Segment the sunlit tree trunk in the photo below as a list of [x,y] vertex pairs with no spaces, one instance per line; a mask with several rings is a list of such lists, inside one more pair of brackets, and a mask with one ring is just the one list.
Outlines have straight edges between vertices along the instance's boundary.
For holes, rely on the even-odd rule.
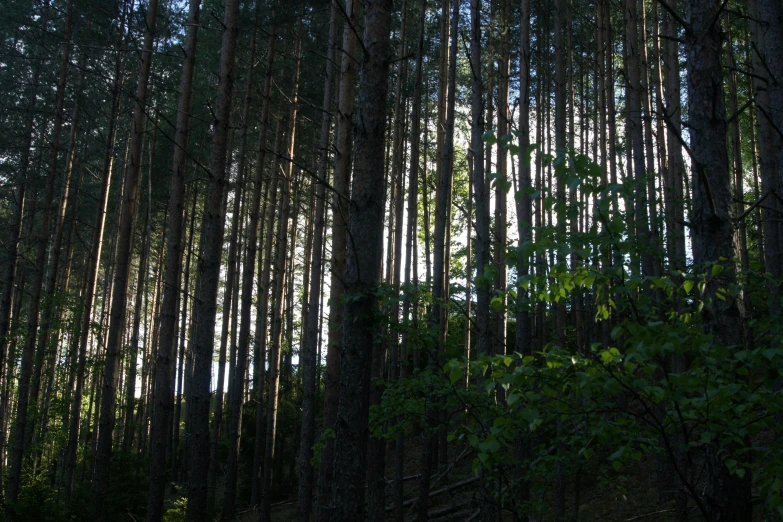
[[292,81],[292,103],[286,136],[287,142],[283,159],[283,188],[281,196],[281,210],[278,224],[276,264],[277,273],[273,295],[272,319],[270,340],[271,344],[269,357],[270,371],[263,468],[261,488],[261,510],[260,519],[264,522],[271,521],[271,493],[277,423],[281,362],[284,303],[284,294],[287,285],[294,286],[293,273],[287,274],[286,265],[289,239],[295,243],[295,237],[289,238],[288,223],[292,207],[293,171],[296,141],[298,110],[298,98],[302,51],[303,12],[299,12],[296,33],[296,47],[295,51],[296,61]]

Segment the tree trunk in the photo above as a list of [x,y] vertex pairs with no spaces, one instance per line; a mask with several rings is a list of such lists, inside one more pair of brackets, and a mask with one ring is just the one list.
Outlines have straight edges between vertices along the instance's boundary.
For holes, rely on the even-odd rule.
[[[240,207],[245,179],[247,138],[249,114],[253,91],[253,72],[256,50],[256,30],[254,30],[250,45],[249,64],[243,103],[239,155],[232,226],[227,269],[226,288],[224,303],[223,334],[221,338],[221,353],[225,360],[225,345],[227,334],[231,296],[239,281],[235,281],[237,268],[237,243],[238,225],[243,218]],[[233,381],[229,382],[231,403],[228,429],[229,443],[229,451],[227,463],[223,510],[223,520],[232,520],[235,513],[237,474],[239,451],[239,439],[244,389],[244,376],[247,359],[250,322],[249,312],[245,320],[244,316],[241,327],[246,331],[245,342],[232,343],[232,347],[236,347],[237,357]],[[217,457],[216,447],[218,440],[222,418],[223,375],[219,374],[218,379],[219,408],[216,406],[213,424],[209,482],[211,486],[216,475]],[[250,304],[253,289],[252,274],[248,281],[246,276],[243,277],[243,312]],[[255,0],[255,26],[259,25],[261,0]],[[246,261],[244,267],[252,273],[254,269],[254,260]],[[254,192],[254,203],[258,201],[255,196],[260,190],[260,182]],[[234,326],[240,317],[234,313]],[[236,327],[232,332],[232,340],[235,340]],[[246,299],[245,294],[250,294]],[[256,239],[254,234],[253,243]]]
[[330,16],[329,39],[325,71],[318,163],[318,177],[315,198],[314,231],[312,245],[313,259],[312,257],[307,320],[303,351],[301,355],[302,367],[302,422],[299,453],[299,479],[297,517],[298,522],[307,522],[311,519],[313,488],[313,476],[312,461],[315,429],[316,368],[318,364],[316,356],[319,333],[319,306],[321,299],[323,251],[325,227],[325,189],[327,177],[329,137],[331,124],[332,92],[335,71],[334,64],[337,42],[337,4],[332,2]]
[[[519,172],[520,178],[518,190],[521,196],[515,196],[519,244],[524,250],[524,244],[533,242],[533,215],[531,194],[532,186],[529,151],[530,141],[530,116],[531,52],[530,25],[531,13],[531,0],[522,0],[521,5],[522,11],[520,53],[521,60],[520,75],[520,106],[519,121],[520,151]],[[530,273],[529,258],[522,253],[517,260],[516,269],[517,273],[516,323],[515,352],[530,356],[533,352],[531,340],[532,335],[530,316],[530,294],[526,289],[526,278]],[[517,442],[520,465],[517,478],[519,483],[515,514],[515,520],[524,520],[523,514],[527,508],[526,504],[530,498],[529,484],[525,476],[525,460],[529,459],[531,442],[529,434],[519,434]]]
[[[269,204],[267,209],[264,245],[263,267],[259,266],[260,277],[259,286],[259,302],[257,314],[257,324],[256,333],[257,337],[256,376],[256,425],[254,447],[254,457],[251,496],[251,505],[258,506],[261,499],[262,467],[265,444],[263,435],[266,431],[266,418],[264,410],[265,404],[263,400],[266,371],[266,353],[268,341],[269,297],[269,292],[274,241],[275,237],[274,229],[276,209],[279,201],[278,194],[279,175],[276,171],[276,164],[283,137],[282,122],[278,119],[274,149],[275,159],[275,165],[272,169],[270,187],[268,191]],[[259,143],[259,150],[264,150],[265,144]],[[273,26],[273,35],[277,26]],[[271,81],[268,77],[267,84]]]
[[666,135],[668,166],[665,195],[670,201],[673,212],[667,214],[667,245],[670,267],[679,270],[684,269],[686,253],[685,248],[684,217],[685,195],[683,191],[684,161],[683,163],[681,136],[681,123],[682,117],[680,99],[681,94],[680,83],[679,49],[676,39],[679,34],[671,13],[663,12],[663,29],[665,38],[662,51],[663,59],[665,108],[662,115],[666,123]]
[[49,238],[49,232],[52,216],[52,204],[55,180],[57,176],[57,164],[61,133],[64,117],[64,108],[69,61],[71,50],[71,43],[73,8],[73,0],[68,0],[64,29],[64,42],[56,93],[54,123],[49,158],[49,170],[44,194],[43,205],[44,212],[38,234],[35,261],[35,273],[30,294],[27,332],[23,349],[20,374],[17,391],[18,395],[16,421],[14,428],[14,440],[7,494],[6,515],[7,520],[11,521],[15,519],[15,505],[20,490],[28,420],[28,407],[31,393],[30,389],[38,328],[38,319],[42,285],[43,287],[46,256],[46,248]]
[[752,0],[750,4],[750,13],[754,20],[762,20],[767,23],[751,22],[755,45],[754,60],[754,74],[766,77],[767,82],[761,82],[754,78],[757,96],[758,119],[759,161],[764,192],[774,192],[776,196],[767,199],[771,208],[765,215],[764,235],[765,239],[766,268],[774,275],[778,282],[774,285],[771,312],[778,316],[783,309],[780,302],[781,293],[780,281],[783,276],[783,221],[778,214],[783,208],[780,198],[783,194],[783,181],[779,175],[783,166],[783,95],[783,29],[780,25],[783,18],[783,7],[774,0]]
[[[721,300],[715,297],[719,288],[726,288],[735,281],[735,270],[731,260],[734,255],[731,210],[732,204],[727,144],[727,131],[722,84],[721,50],[722,38],[719,16],[722,4],[717,0],[687,0],[690,29],[686,34],[689,105],[689,122],[693,168],[693,199],[691,221],[694,261],[699,270],[705,270],[711,263],[724,264],[722,272],[707,283],[705,297],[712,298],[711,303],[705,303],[702,313],[703,327],[706,333],[713,335],[715,342],[727,347],[742,346],[742,317],[738,299],[730,294]],[[730,521],[750,521],[752,517],[750,470],[746,470],[745,478],[730,473],[716,447],[709,444],[706,448],[706,518],[714,522]]]
[[154,159],[156,148],[155,139],[157,135],[157,121],[150,153],[148,180],[148,199],[145,217],[145,230],[142,243],[134,308],[133,328],[131,332],[130,349],[127,354],[129,369],[126,381],[126,396],[123,447],[123,452],[130,452],[134,430],[133,424],[137,370],[137,362],[143,298],[145,294],[150,251],[151,231],[151,207],[152,203],[151,182],[152,170],[155,163]]
[[367,347],[372,345],[378,330],[376,317],[378,302],[374,292],[380,280],[382,253],[378,239],[382,235],[384,203],[383,198],[383,156],[386,119],[385,110],[388,88],[390,27],[392,4],[391,0],[368,0],[365,4],[364,45],[366,52],[362,59],[359,99],[359,114],[354,148],[355,158],[354,180],[351,201],[350,231],[345,276],[345,314],[341,360],[340,394],[336,422],[334,495],[330,512],[325,520],[348,522],[365,520],[364,487],[368,430],[368,402],[371,356]]
[[[271,346],[269,361],[270,371],[262,483],[261,484],[261,521],[271,521],[271,493],[279,396],[280,372],[284,294],[287,276],[285,267],[288,249],[288,222],[292,204],[293,176],[293,162],[295,151],[297,126],[299,81],[302,55],[303,13],[300,12],[296,31],[296,63],[292,81],[292,105],[288,123],[287,144],[283,167],[284,183],[281,203],[282,207],[278,225],[277,257],[276,261],[277,275],[275,282],[272,325],[270,338]],[[289,285],[294,285],[294,277],[291,273]],[[291,237],[291,241],[295,242],[295,237]]]
[[[407,245],[405,253],[405,274],[402,316],[403,328],[399,359],[399,376],[401,380],[407,377],[409,362],[408,342],[409,338],[407,331],[410,323],[409,318],[411,307],[411,275],[413,251],[417,240],[418,212],[418,192],[420,153],[422,88],[425,24],[428,1],[424,0],[420,6],[414,82],[413,102],[411,116],[411,150],[408,197]],[[404,518],[404,475],[405,453],[405,432],[401,431],[396,441],[394,496],[394,522],[402,522]]]
[[207,521],[207,511],[209,452],[209,416],[211,392],[211,376],[216,309],[224,230],[224,219],[223,196],[227,179],[227,164],[229,128],[233,86],[235,77],[235,57],[238,32],[239,0],[227,0],[225,6],[217,104],[214,117],[208,185],[202,218],[202,227],[196,296],[194,304],[194,325],[192,345],[193,359],[193,370],[188,419],[189,445],[188,496],[186,516],[189,521]]
[[93,486],[97,494],[94,509],[97,518],[103,517],[103,504],[108,484],[113,430],[115,422],[114,408],[116,397],[116,376],[119,362],[132,250],[132,236],[134,228],[138,198],[138,180],[141,163],[146,104],[153,51],[158,0],[151,0],[148,7],[141,65],[137,87],[132,136],[130,148],[130,164],[125,176],[122,213],[120,219],[112,296],[108,339],[106,347],[105,369],[102,387],[102,397],[100,413],[100,424],[96,454]]
[[[335,149],[335,160],[332,203],[332,256],[330,264],[331,269],[326,367],[324,390],[324,430],[335,430],[340,381],[341,355],[341,331],[343,320],[343,306],[344,280],[347,239],[347,227],[350,211],[349,205],[353,139],[355,84],[357,49],[357,35],[354,31],[359,21],[359,0],[345,0],[346,21],[343,29],[339,100],[337,114]],[[330,515],[334,478],[334,438],[328,437],[321,458],[318,481],[318,504],[316,520],[325,521]]]

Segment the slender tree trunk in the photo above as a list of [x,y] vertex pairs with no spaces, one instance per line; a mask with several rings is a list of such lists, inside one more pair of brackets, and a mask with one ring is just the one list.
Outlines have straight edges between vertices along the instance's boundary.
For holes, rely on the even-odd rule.
[[[625,46],[627,61],[627,70],[628,82],[627,87],[628,97],[627,101],[626,140],[630,145],[634,163],[628,165],[629,178],[633,178],[635,184],[634,201],[634,211],[635,221],[633,225],[637,247],[641,252],[641,260],[642,276],[654,276],[649,246],[651,245],[649,234],[647,201],[646,192],[646,172],[644,139],[642,121],[642,105],[641,56],[639,32],[639,24],[638,1],[633,0],[625,3],[625,21],[626,35]],[[637,265],[637,261],[632,260],[632,271]]]
[[[411,311],[411,273],[413,252],[417,239],[418,213],[418,196],[421,126],[422,86],[425,24],[428,1],[424,0],[420,7],[418,26],[418,38],[416,54],[416,67],[414,77],[414,88],[411,118],[411,152],[409,182],[407,245],[405,253],[405,274],[402,316],[403,328],[399,359],[399,376],[401,380],[407,377],[409,362],[408,342],[409,338],[407,331],[410,323],[409,318]],[[405,432],[401,431],[396,441],[394,502],[394,521],[400,522],[404,521],[404,475],[405,453]]]
[[380,280],[382,254],[378,238],[383,232],[383,155],[386,118],[384,109],[388,93],[389,49],[392,2],[388,0],[370,0],[365,3],[364,46],[366,50],[362,60],[357,131],[354,149],[356,159],[351,204],[350,229],[345,276],[345,314],[341,363],[340,395],[336,423],[335,456],[335,482],[332,509],[325,520],[347,522],[365,520],[364,485],[368,428],[368,403],[371,357],[367,347],[373,344],[378,325],[375,316],[378,304],[374,291]]
[[321,299],[323,250],[325,227],[325,189],[327,177],[329,137],[332,117],[332,92],[335,71],[334,64],[337,42],[337,4],[332,1],[330,17],[329,41],[326,61],[318,162],[318,178],[315,196],[314,232],[312,244],[313,257],[311,267],[308,310],[303,351],[300,356],[302,361],[302,422],[299,453],[299,479],[297,517],[298,522],[308,522],[311,518],[313,490],[313,471],[311,463],[315,433],[316,368],[318,364],[316,356],[319,333],[319,306]]
[[[189,397],[190,376],[192,372],[192,358],[189,350],[186,358],[186,346],[188,342],[188,331],[192,332],[192,320],[189,324],[188,307],[191,300],[191,262],[194,248],[196,209],[198,197],[198,184],[191,189],[191,206],[189,210],[189,231],[186,238],[180,237],[179,241],[187,240],[184,247],[179,246],[180,256],[176,262],[181,269],[184,255],[184,270],[176,281],[177,291],[173,307],[171,359],[168,363],[169,369],[171,394],[173,401],[173,419],[170,412],[166,415],[165,440],[171,440],[171,452],[167,449],[162,462],[171,461],[171,481],[187,480],[187,463],[182,467],[183,456],[180,450],[180,431],[183,389]],[[177,355],[177,331],[179,327],[179,352]],[[225,369],[225,356],[222,365],[218,370]],[[182,206],[184,207],[185,195],[183,194]],[[176,379],[173,375],[176,369]]]
[[[502,307],[493,312],[493,328],[494,354],[506,355],[507,303],[506,289],[507,283],[506,250],[507,244],[507,188],[509,183],[508,176],[508,153],[505,144],[501,141],[497,148],[497,176],[495,185],[494,232],[495,249],[493,259],[497,275],[494,284],[495,296],[501,300]],[[510,68],[510,37],[511,15],[508,0],[502,0],[500,19],[500,49],[497,72],[498,76],[498,135],[501,139],[510,132],[509,84]],[[499,402],[503,402],[505,390],[501,387],[497,389]]]
[[[435,335],[431,342],[431,347],[429,363],[433,370],[440,366],[440,362],[445,352],[445,344],[448,333],[448,316],[447,289],[448,281],[446,257],[447,253],[446,244],[448,233],[453,179],[455,94],[456,90],[456,64],[460,0],[454,0],[451,13],[450,46],[446,97],[445,128],[443,147],[440,157],[440,173],[436,195],[436,219],[434,233],[433,266],[433,303],[430,321]],[[420,479],[417,504],[419,521],[426,521],[430,486],[432,460],[437,457],[438,433],[430,429],[422,463],[423,468]],[[426,416],[428,422],[432,423],[438,416],[438,410],[428,406]],[[448,18],[448,11],[444,11],[443,16]]]
[[94,510],[97,519],[102,517],[106,489],[108,485],[113,429],[115,422],[114,408],[116,397],[116,376],[120,357],[121,341],[124,323],[132,247],[132,236],[134,228],[138,198],[138,181],[141,164],[146,104],[153,51],[158,0],[151,0],[147,12],[146,26],[139,77],[137,87],[129,165],[124,180],[124,201],[120,219],[112,296],[108,339],[106,347],[105,369],[102,385],[102,397],[100,413],[100,425],[95,463],[96,464],[93,485],[97,494]]
[[[261,488],[261,509],[260,520],[271,521],[271,500],[272,474],[274,461],[281,366],[283,317],[284,311],[284,293],[288,276],[285,269],[289,241],[288,224],[292,204],[293,178],[293,162],[295,151],[297,126],[299,81],[302,55],[303,13],[300,12],[296,31],[296,63],[292,81],[293,93],[291,97],[292,103],[288,124],[286,153],[284,159],[284,184],[281,203],[282,207],[278,225],[277,257],[276,261],[277,275],[275,282],[272,325],[271,331],[270,372],[262,483]],[[294,278],[291,272],[289,285],[294,286]],[[290,238],[293,245],[295,239],[295,228]]]
[[[531,73],[531,41],[530,34],[531,0],[521,0],[522,16],[521,20],[520,63],[520,105],[519,120],[520,152],[519,172],[520,178],[518,190],[522,197],[516,196],[517,223],[520,247],[533,241],[533,214],[531,194],[532,186],[530,162],[530,95]],[[525,355],[532,354],[532,334],[530,316],[530,295],[525,286],[526,278],[530,273],[529,258],[523,254],[519,256],[516,266],[517,276],[516,293],[516,333],[515,344],[516,352]],[[530,494],[529,484],[525,476],[525,461],[529,459],[531,442],[529,434],[519,434],[517,443],[520,466],[517,479],[519,480],[517,505],[515,511],[515,520],[522,520]]]
[[23,349],[20,374],[17,391],[18,396],[17,403],[16,423],[14,427],[14,439],[6,507],[6,519],[10,521],[15,520],[15,506],[20,490],[28,420],[28,408],[30,397],[30,387],[33,370],[41,292],[45,274],[46,248],[49,238],[49,232],[52,216],[52,204],[55,180],[57,175],[57,164],[61,133],[64,117],[64,106],[71,45],[73,0],[68,0],[64,29],[64,42],[55,101],[55,112],[49,158],[49,168],[43,202],[44,211],[38,235],[35,262],[35,273],[30,294],[27,332]]
[[670,13],[666,12],[663,15],[663,32],[665,37],[662,51],[663,59],[665,107],[663,113],[663,117],[666,123],[666,135],[668,166],[666,188],[667,196],[671,202],[673,212],[668,214],[667,227],[667,247],[670,267],[681,271],[685,266],[685,245],[684,218],[685,196],[683,190],[684,165],[682,153],[681,130],[682,117],[680,99],[681,94],[680,83],[679,51],[676,39],[678,35],[677,27]]
[[[223,521],[233,520],[235,512],[240,428],[241,424],[245,369],[247,361],[250,320],[249,313],[243,318],[241,328],[246,331],[244,342],[232,343],[232,347],[236,347],[236,363],[233,381],[230,381],[230,415],[228,428],[229,444],[223,507]],[[256,50],[256,30],[254,30],[250,45],[250,57],[243,103],[237,179],[227,271],[226,288],[224,303],[223,334],[221,338],[221,352],[225,359],[225,346],[231,300],[231,295],[239,281],[235,281],[237,268],[237,243],[238,225],[243,218],[239,204],[242,198],[246,165],[248,123],[250,107],[253,93],[253,72]],[[216,447],[218,440],[222,418],[223,375],[219,374],[218,381],[219,407],[216,407],[213,425],[209,483],[211,486],[216,475],[217,457]],[[251,278],[243,277],[243,313],[246,306],[249,310],[253,287],[251,274]],[[259,25],[261,0],[255,0],[255,26]],[[245,271],[253,272],[255,261],[245,259]],[[260,191],[260,182],[254,192],[254,202],[258,201],[255,197],[255,193]],[[234,326],[239,318],[234,312]],[[234,328],[232,332],[232,340],[236,341]],[[251,240],[255,243],[255,233]],[[238,303],[234,300],[235,308]]]
[[[783,309],[780,302],[781,292],[780,281],[783,276],[783,222],[779,214],[783,207],[780,198],[783,194],[783,181],[779,175],[783,166],[783,77],[783,30],[780,26],[783,15],[783,9],[775,0],[751,0],[750,7],[752,38],[755,45],[754,54],[754,76],[766,77],[766,83],[754,77],[758,118],[759,164],[761,174],[762,186],[765,193],[773,192],[774,196],[766,200],[771,208],[764,216],[765,260],[766,269],[772,273],[778,281],[773,285],[772,314],[779,315]],[[760,20],[765,22],[754,22]]]
[[[39,401],[42,373],[45,366],[53,369],[56,358],[56,343],[50,346],[50,339],[58,337],[58,331],[52,331],[59,322],[57,308],[54,303],[57,286],[65,229],[65,223],[70,193],[70,187],[79,129],[79,94],[82,90],[84,74],[79,71],[76,89],[77,95],[75,99],[71,124],[70,143],[66,156],[58,208],[55,218],[55,228],[49,253],[42,305],[40,327],[36,350],[36,358],[31,385],[30,402],[35,405]],[[37,413],[30,421],[27,426],[26,445],[33,439],[36,421],[42,421],[44,417],[41,405],[37,405],[36,409]],[[84,63],[83,56],[80,61],[80,69]]]
[[134,308],[134,316],[130,344],[130,349],[127,355],[129,367],[129,372],[126,381],[126,396],[123,447],[123,452],[130,452],[134,430],[133,424],[137,370],[137,362],[142,308],[142,304],[145,293],[149,260],[151,235],[151,206],[152,202],[151,185],[151,179],[156,148],[154,140],[157,135],[157,121],[156,130],[153,134],[153,142],[150,153],[150,166],[148,174],[148,198],[145,219],[145,230],[142,243]]
[[[0,402],[0,501],[4,501],[3,497],[6,453],[5,443],[6,425],[9,417],[6,412],[11,374],[14,364],[13,350],[5,351],[12,344],[7,337],[11,326],[12,313],[14,308],[14,296],[18,305],[22,301],[22,291],[14,292],[18,270],[19,245],[22,229],[27,188],[30,183],[30,155],[32,151],[34,126],[38,99],[40,74],[45,61],[39,60],[33,70],[27,105],[27,118],[23,134],[23,143],[19,163],[19,170],[16,189],[14,195],[12,224],[7,245],[8,252],[3,278],[3,291],[0,303],[0,377],[4,372],[4,366],[8,358],[8,375],[3,384],[2,400]],[[40,19],[41,27],[46,29],[49,3],[45,1],[42,6]],[[13,315],[14,320],[18,320],[18,313]],[[20,276],[24,274],[24,270],[19,270]],[[25,277],[21,277],[22,283]]]
[[[731,70],[727,71],[729,94],[729,107],[733,120],[731,124],[731,138],[734,197],[733,216],[741,216],[744,212],[744,187],[742,153],[742,146],[740,138],[740,124],[737,88],[737,80],[736,73],[733,69],[735,66],[733,41],[730,21],[728,12],[726,12],[726,30],[727,46],[726,53],[728,64]],[[746,220],[742,219],[738,221],[735,233],[735,252],[740,261],[740,269],[743,274],[747,273],[749,267]]]
[[[330,264],[331,269],[326,367],[324,390],[324,430],[335,430],[341,376],[341,332],[343,320],[343,305],[344,281],[347,239],[347,228],[350,210],[349,206],[354,118],[354,107],[357,48],[357,35],[354,31],[359,24],[359,0],[345,0],[346,19],[343,31],[339,99],[337,114],[335,149],[335,160],[332,203],[332,256]],[[316,520],[325,521],[330,515],[334,481],[334,454],[335,442],[333,437],[328,437],[322,454],[318,482],[318,503]]]
[[[251,496],[251,505],[258,506],[261,499],[262,467],[265,444],[263,436],[266,432],[266,418],[264,410],[265,403],[263,399],[266,371],[266,355],[268,340],[269,298],[269,291],[274,240],[275,239],[274,228],[277,204],[279,200],[278,193],[279,175],[273,166],[268,194],[269,200],[266,217],[266,227],[264,237],[264,246],[263,267],[259,266],[260,277],[259,286],[259,304],[257,314],[257,331],[256,382],[256,433],[254,445],[254,454]],[[278,119],[274,152],[276,166],[283,136],[282,123]],[[259,151],[264,150],[265,144],[259,142]],[[267,78],[267,85],[271,82],[271,78]],[[273,35],[277,26],[273,26]]]
[[[721,263],[723,259],[731,260],[734,254],[731,203],[730,174],[727,145],[727,127],[722,86],[722,68],[720,59],[722,38],[719,16],[722,5],[718,0],[687,0],[690,29],[686,34],[689,105],[689,122],[693,168],[693,200],[691,220],[694,260],[697,267],[706,267],[708,263]],[[752,517],[750,469],[743,479],[729,471],[714,445],[707,445],[706,450],[706,511],[702,514],[711,521],[750,521]],[[723,299],[714,298],[718,289],[727,287],[735,281],[735,271],[732,262],[724,263],[722,272],[707,283],[705,295],[713,298],[710,303],[706,303],[702,315],[704,331],[714,336],[714,341],[724,346],[742,346],[742,317],[736,297],[728,295]]]
[[229,122],[235,73],[235,57],[238,32],[239,0],[227,0],[225,4],[218,95],[212,138],[209,179],[202,219],[202,227],[196,296],[194,304],[194,326],[192,348],[194,357],[191,393],[188,398],[189,408],[189,446],[188,495],[186,518],[193,521],[206,521],[208,514],[207,509],[209,454],[209,416],[211,392],[211,373],[217,297],[224,230],[224,209],[222,204],[227,178]]

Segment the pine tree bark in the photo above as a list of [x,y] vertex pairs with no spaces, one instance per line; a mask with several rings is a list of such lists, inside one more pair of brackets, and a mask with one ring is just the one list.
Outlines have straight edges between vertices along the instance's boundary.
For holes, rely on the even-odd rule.
[[368,403],[371,355],[368,347],[373,345],[378,326],[375,316],[379,302],[374,293],[380,279],[382,251],[378,238],[382,236],[384,203],[383,199],[383,157],[386,120],[384,109],[387,101],[390,43],[390,28],[392,4],[391,0],[366,0],[365,17],[363,40],[366,51],[362,59],[358,114],[354,148],[355,164],[345,278],[345,301],[341,363],[340,393],[336,423],[334,497],[327,521],[358,522],[365,519],[364,486],[368,429]]
[[[335,144],[335,160],[332,201],[332,256],[330,264],[331,269],[326,367],[324,398],[324,430],[335,430],[340,382],[341,354],[341,332],[343,317],[344,276],[346,259],[347,227],[350,211],[350,184],[353,155],[352,144],[353,139],[357,45],[358,37],[356,31],[359,24],[359,0],[346,0],[344,9],[346,18],[343,30],[339,96]],[[333,494],[334,474],[334,439],[330,437],[326,442],[321,458],[318,481],[318,507],[317,520],[322,521],[328,517]]]
[[6,506],[6,519],[12,521],[16,519],[15,507],[20,489],[28,421],[28,405],[32,394],[30,388],[39,323],[38,319],[41,293],[45,274],[46,250],[49,238],[49,230],[52,218],[52,204],[55,180],[57,176],[57,164],[64,114],[64,107],[71,46],[73,7],[73,0],[68,0],[64,25],[64,43],[60,66],[56,93],[54,123],[49,153],[49,168],[43,202],[43,216],[36,241],[37,246],[28,313],[28,327],[22,354],[21,367],[17,391],[18,396],[17,403],[16,423],[13,430],[14,438]]
[[176,358],[178,299],[181,283],[181,269],[184,237],[183,228],[185,201],[185,175],[187,144],[196,48],[199,24],[201,0],[190,0],[189,5],[187,40],[183,51],[184,59],[180,85],[169,206],[169,218],[163,294],[159,319],[158,336],[154,375],[153,413],[150,434],[150,464],[146,522],[158,522],[162,519],[166,480],[165,475],[168,446],[168,428],[171,423],[174,394],[174,365]]
[[328,47],[326,61],[318,160],[317,183],[315,195],[314,230],[311,250],[313,254],[310,270],[309,293],[304,349],[301,355],[302,367],[302,421],[299,452],[299,479],[297,517],[298,522],[308,522],[311,518],[313,490],[313,471],[311,463],[315,433],[315,409],[317,353],[319,334],[319,306],[321,299],[323,252],[325,226],[325,208],[329,139],[332,117],[332,93],[335,71],[334,63],[337,43],[337,3],[331,3]]
[[209,454],[209,421],[211,390],[211,372],[218,291],[224,229],[224,218],[223,197],[227,182],[229,122],[235,73],[235,58],[238,33],[239,0],[227,0],[225,4],[217,104],[214,117],[208,185],[202,217],[202,227],[196,296],[194,304],[194,324],[192,350],[194,358],[191,391],[188,401],[189,416],[188,420],[189,442],[188,498],[185,518],[194,521],[207,521],[207,509]]
[[299,82],[302,55],[303,13],[300,11],[296,32],[296,63],[292,81],[293,93],[291,97],[292,105],[288,123],[286,152],[283,158],[283,189],[281,199],[281,212],[278,224],[276,265],[277,274],[273,296],[272,319],[270,340],[271,344],[269,361],[270,371],[262,483],[261,484],[261,521],[271,521],[271,493],[275,448],[281,367],[283,319],[286,284],[293,286],[294,282],[293,273],[287,274],[286,266],[289,240],[295,243],[295,232],[289,237],[288,223],[291,211],[294,185],[293,174],[293,164],[295,152],[297,127]]
[[[716,291],[735,282],[733,235],[731,213],[732,201],[723,87],[723,76],[720,56],[723,41],[719,16],[722,5],[718,0],[687,0],[687,8],[690,27],[686,32],[686,40],[689,104],[689,124],[693,169],[693,199],[691,217],[694,262],[699,270],[705,270],[711,263],[723,264],[722,272],[707,283],[705,297],[712,298],[711,302],[706,302],[702,312],[703,327],[706,333],[713,335],[714,341],[724,346],[742,346],[743,321],[738,299],[729,292],[724,299],[716,299]],[[743,479],[729,471],[714,445],[707,445],[706,450],[706,515],[712,521],[750,521],[752,517],[750,470]]]
[[138,198],[138,181],[141,162],[146,104],[153,51],[158,0],[151,0],[148,7],[141,65],[137,87],[130,154],[130,163],[125,176],[124,185],[123,205],[120,220],[111,304],[108,339],[106,347],[105,368],[102,386],[102,396],[93,485],[97,494],[94,509],[97,518],[103,517],[103,504],[108,483],[113,431],[115,420],[114,409],[116,397],[116,376],[119,362],[131,259],[132,241]]

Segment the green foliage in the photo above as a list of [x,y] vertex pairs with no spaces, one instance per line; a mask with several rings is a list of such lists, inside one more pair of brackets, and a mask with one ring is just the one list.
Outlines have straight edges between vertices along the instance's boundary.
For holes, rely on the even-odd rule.
[[172,504],[165,512],[163,516],[163,522],[181,522],[185,521],[187,502],[187,498],[183,496],[176,499]]
[[[517,310],[554,309],[561,303],[569,310],[576,305],[578,296],[591,296],[591,313],[585,330],[592,333],[590,345],[578,345],[571,325],[564,334],[565,344],[550,342],[533,350],[530,345],[518,346],[508,354],[470,360],[453,356],[441,364],[441,372],[421,371],[388,387],[382,403],[371,411],[373,434],[391,438],[406,428],[434,429],[436,421],[424,418],[430,410],[443,411],[460,420],[450,423],[448,441],[474,450],[474,471],[482,470],[487,480],[508,480],[521,474],[534,491],[545,492],[558,464],[569,470],[586,468],[604,488],[622,494],[632,469],[651,458],[670,463],[681,476],[678,487],[699,503],[703,502],[705,450],[716,451],[730,472],[741,477],[751,475],[764,510],[783,512],[783,449],[773,442],[778,435],[783,399],[780,388],[783,347],[780,342],[781,326],[767,316],[768,277],[751,271],[732,279],[735,260],[724,259],[710,265],[647,278],[632,268],[644,251],[663,256],[657,245],[642,244],[627,231],[628,216],[617,200],[633,197],[636,181],[606,186],[600,184],[600,168],[585,156],[563,150],[557,157],[542,156],[570,191],[578,188],[592,200],[593,222],[586,232],[558,231],[556,225],[536,229],[536,241],[508,246],[507,259],[510,267],[537,259],[578,260],[535,267],[531,274],[516,279],[505,301],[497,294],[489,302],[492,312],[508,307],[511,331]],[[744,346],[724,346],[703,327],[702,316],[714,300],[744,299],[746,311],[760,310],[746,321],[749,340]],[[556,220],[567,219],[569,210],[546,191],[528,193],[556,213]],[[517,154],[508,141],[488,133],[483,137],[488,144],[500,142]],[[484,280],[475,280],[476,287],[495,280],[489,265]],[[451,315],[450,325],[465,324],[461,316]],[[692,464],[688,472],[676,463],[683,458]],[[525,508],[533,512],[544,509],[534,501]],[[527,456],[520,458],[519,448],[527,445]],[[420,350],[431,345],[423,336]],[[535,146],[524,151],[527,162]],[[513,494],[502,502],[513,505]],[[501,389],[506,401],[496,400]]]

